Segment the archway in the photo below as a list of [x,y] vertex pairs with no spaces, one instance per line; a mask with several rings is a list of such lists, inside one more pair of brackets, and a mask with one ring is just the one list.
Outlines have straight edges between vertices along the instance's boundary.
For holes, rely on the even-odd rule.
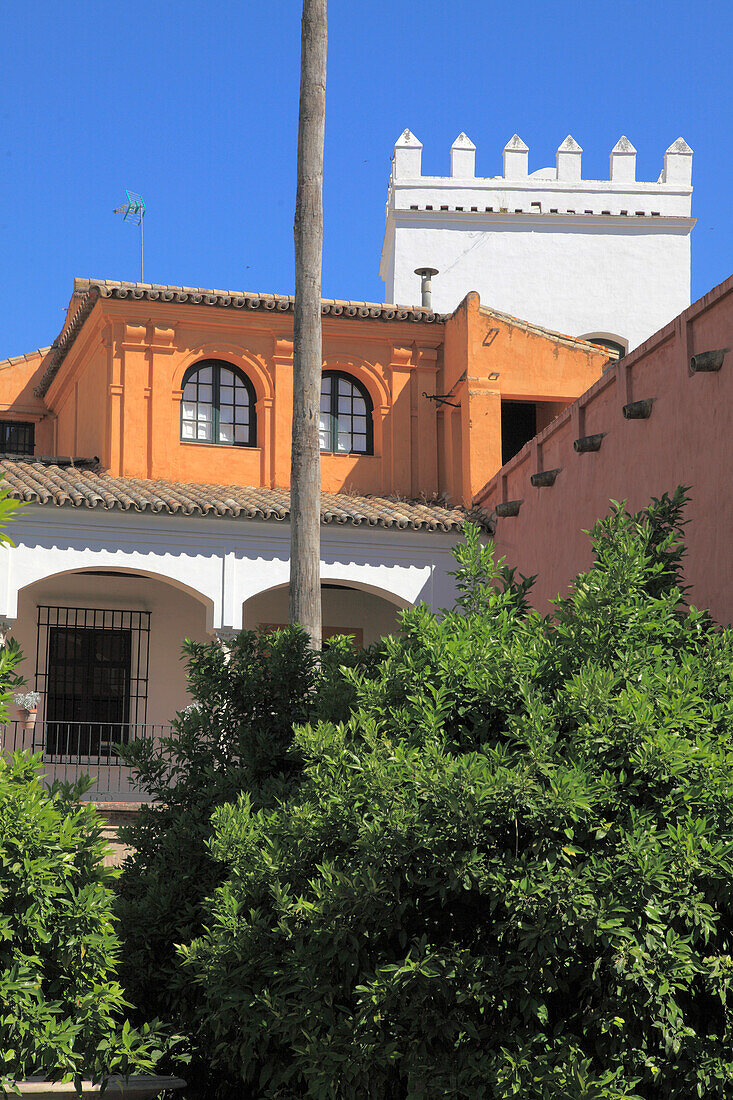
[[[392,593],[359,583],[323,578],[321,583],[323,632],[325,638],[338,634],[351,635],[358,646],[366,646],[389,634],[400,631],[399,610],[409,606],[407,602]],[[252,629],[258,626],[284,626],[288,621],[289,585],[280,585],[251,596],[243,605],[243,620],[245,628]]]
[[37,719],[30,731],[21,725],[16,714],[6,734],[6,747],[27,748],[44,753],[50,777],[71,780],[86,772],[97,780],[90,796],[98,800],[134,800],[142,797],[131,790],[129,770],[121,764],[116,745],[143,736],[161,737],[169,731],[172,717],[191,701],[187,691],[185,666],[180,656],[184,639],[209,641],[210,600],[196,592],[164,577],[125,570],[93,568],[69,571],[44,577],[26,585],[18,594],[18,615],[12,631],[25,656],[20,668],[29,689],[39,692]]

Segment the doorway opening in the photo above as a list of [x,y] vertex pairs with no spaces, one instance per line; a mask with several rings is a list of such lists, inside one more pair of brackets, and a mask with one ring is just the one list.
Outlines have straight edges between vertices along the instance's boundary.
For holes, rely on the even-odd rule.
[[512,459],[537,433],[537,406],[535,402],[517,401],[501,401],[502,466]]

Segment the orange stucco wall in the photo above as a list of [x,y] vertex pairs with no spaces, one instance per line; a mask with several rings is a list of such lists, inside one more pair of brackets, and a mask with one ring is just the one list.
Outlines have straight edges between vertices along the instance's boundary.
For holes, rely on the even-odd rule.
[[[505,501],[522,500],[518,516],[497,518],[495,541],[497,552],[525,574],[538,574],[533,599],[539,610],[546,611],[553,596],[565,593],[573,578],[592,563],[589,539],[582,531],[607,512],[609,499],[625,500],[634,511],[680,484],[692,487],[688,511],[686,577],[692,588],[689,598],[697,606],[710,608],[716,620],[726,623],[733,621],[733,557],[730,546],[733,529],[733,497],[729,487],[733,432],[733,351],[727,351],[720,373],[690,373],[690,356],[708,350],[733,348],[733,277],[708,294],[607,373],[497,474],[479,499],[488,510]],[[643,420],[625,420],[621,410],[626,403],[653,398],[651,417]],[[575,438],[605,432],[599,452],[580,454],[572,449]],[[533,488],[529,476],[538,471],[561,469],[553,487]]]
[[16,357],[0,363],[0,419],[11,419],[35,423],[36,454],[42,455],[54,453],[54,419],[42,399],[35,397],[33,390],[42,372],[42,365],[46,357],[44,351],[37,351],[27,355]]
[[519,321],[510,322],[505,317],[481,306],[478,294],[469,293],[446,326],[445,351],[445,382],[460,402],[460,417],[445,418],[447,453],[452,456],[452,469],[449,474],[449,491],[454,498],[470,504],[501,465],[501,399],[547,402],[552,413],[557,413],[597,379],[606,360],[605,355],[570,339],[549,339],[534,327]]
[[[0,401],[6,392],[9,404],[32,398],[49,438],[37,452],[98,458],[112,474],[181,481],[285,487],[289,484],[292,393],[292,315],[273,311],[242,311],[160,301],[100,298],[79,330],[43,401],[31,395],[47,364],[40,358],[0,372]],[[468,506],[501,464],[501,396],[546,401],[545,415],[551,415],[585,390],[600,374],[605,355],[577,341],[557,339],[483,309],[476,294],[470,294],[445,324],[331,316],[323,317],[323,366],[352,375],[366,387],[373,403],[373,455],[322,455],[323,489],[419,498],[443,494]],[[205,358],[217,358],[238,366],[249,378],[256,394],[257,446],[247,448],[184,442],[180,438],[181,381],[187,368]],[[425,395],[446,395],[445,404],[429,400]]]

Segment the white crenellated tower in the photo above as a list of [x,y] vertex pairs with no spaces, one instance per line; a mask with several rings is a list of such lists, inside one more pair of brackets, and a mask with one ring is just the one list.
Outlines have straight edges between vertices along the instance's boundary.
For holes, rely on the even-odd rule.
[[667,149],[660,178],[654,183],[636,181],[636,148],[622,136],[610,153],[610,180],[589,180],[582,177],[582,147],[569,135],[556,151],[556,165],[529,173],[529,148],[516,133],[503,149],[503,175],[494,177],[475,176],[476,146],[462,132],[451,147],[451,176],[429,177],[421,175],[422,143],[407,129],[394,146],[380,274],[386,285],[386,301],[412,305],[420,302],[420,280],[414,270],[427,267],[438,269],[432,283],[433,309],[444,313],[453,310],[470,290],[478,291],[483,304],[569,335],[615,341],[627,350],[636,347],[690,304],[690,262],[692,150],[681,137]]

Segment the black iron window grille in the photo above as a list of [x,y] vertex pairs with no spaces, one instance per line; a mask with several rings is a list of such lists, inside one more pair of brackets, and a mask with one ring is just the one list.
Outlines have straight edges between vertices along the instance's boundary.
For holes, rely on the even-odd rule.
[[351,377],[337,372],[328,371],[323,373],[320,404],[320,448],[322,452],[365,454],[373,454],[373,411],[371,402],[365,389]]
[[8,454],[25,455],[34,456],[35,448],[35,424],[31,422],[25,422],[6,420],[0,420],[0,452]]
[[46,734],[45,754],[52,757],[85,758],[109,757],[114,751],[114,745],[129,741],[131,728],[146,723],[149,659],[150,613],[143,611],[42,606],[38,606],[35,686],[40,695]]
[[183,380],[183,399],[181,405],[181,441],[242,446],[256,446],[256,432],[255,394],[252,385],[243,373],[229,364],[215,360],[205,360],[188,369]]

